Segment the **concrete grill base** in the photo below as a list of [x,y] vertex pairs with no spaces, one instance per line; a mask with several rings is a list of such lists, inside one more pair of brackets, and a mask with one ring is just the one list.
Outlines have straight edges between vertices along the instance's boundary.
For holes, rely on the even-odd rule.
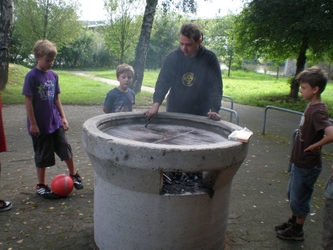
[[[131,122],[145,124],[141,114],[129,113],[118,113],[93,117],[85,122],[83,128],[83,144],[95,170],[94,199],[94,232],[95,242],[99,249],[139,250],[174,249],[197,249],[212,250],[223,249],[227,225],[229,201],[232,180],[247,154],[248,144],[226,141],[209,145],[191,146],[158,145],[116,138],[103,132],[106,127]],[[189,193],[175,195],[161,195],[164,171],[194,172],[204,171],[214,192],[213,196],[205,192],[193,194]],[[232,131],[241,128],[233,124],[221,121],[217,122],[203,117],[182,114],[160,113],[154,122],[163,123],[168,122],[203,128],[216,132],[220,131],[225,136]]]

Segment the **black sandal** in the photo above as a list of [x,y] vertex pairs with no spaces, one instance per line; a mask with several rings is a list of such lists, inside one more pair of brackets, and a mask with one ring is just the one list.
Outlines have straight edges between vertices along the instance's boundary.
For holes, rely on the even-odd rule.
[[9,201],[0,200],[0,212],[2,212],[10,210],[12,207],[12,203]]

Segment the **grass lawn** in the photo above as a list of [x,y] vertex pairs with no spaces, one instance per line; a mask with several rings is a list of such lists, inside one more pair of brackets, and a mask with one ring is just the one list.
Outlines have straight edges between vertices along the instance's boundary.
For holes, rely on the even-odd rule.
[[[287,97],[289,96],[290,86],[288,82],[288,78],[282,78],[276,79],[276,76],[254,73],[256,72],[232,71],[230,77],[227,76],[227,72],[224,72],[223,77],[223,94],[232,98],[232,100],[236,103],[253,106],[264,107],[271,105],[296,111],[303,112],[307,104],[307,101],[303,100],[299,94],[300,98],[296,101]],[[333,118],[333,82],[329,81],[325,90],[322,95],[322,99],[326,104],[328,108],[330,117]],[[145,71],[143,85],[145,86],[154,87],[159,71]],[[87,72],[91,75],[110,79],[115,79],[115,71],[105,72]],[[224,97],[223,101],[228,101],[230,100]]]
[[[274,76],[241,71],[232,71],[230,77],[223,73],[223,83],[224,95],[230,96],[235,103],[253,106],[265,107],[271,105],[293,110],[303,112],[307,102],[300,97],[297,101],[291,100],[288,96],[290,89],[287,78],[282,78],[278,79]],[[61,91],[61,100],[63,104],[88,105],[102,105],[106,95],[109,90],[114,87],[102,82],[75,75],[68,72],[55,69],[55,71],[59,76]],[[2,93],[3,104],[24,104],[24,97],[21,93],[25,75],[30,70],[20,65],[10,64],[9,71],[9,81],[5,89]],[[322,95],[322,99],[326,104],[328,108],[330,117],[333,118],[333,82],[330,81]],[[136,97],[136,106],[150,106],[152,103],[152,94],[142,90]],[[145,86],[154,87],[159,71],[153,71],[147,70],[145,72],[143,84]],[[111,71],[88,71],[85,73],[95,76],[111,79],[116,79],[115,70]],[[222,101],[229,101],[227,98]]]

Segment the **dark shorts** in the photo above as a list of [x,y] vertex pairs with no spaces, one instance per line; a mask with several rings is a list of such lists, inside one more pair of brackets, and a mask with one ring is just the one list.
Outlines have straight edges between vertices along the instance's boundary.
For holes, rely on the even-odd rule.
[[61,127],[52,134],[42,135],[38,137],[32,136],[33,146],[35,154],[35,163],[37,168],[43,168],[55,165],[55,152],[62,161],[71,159],[73,155],[72,156],[72,151],[65,134],[63,127]]

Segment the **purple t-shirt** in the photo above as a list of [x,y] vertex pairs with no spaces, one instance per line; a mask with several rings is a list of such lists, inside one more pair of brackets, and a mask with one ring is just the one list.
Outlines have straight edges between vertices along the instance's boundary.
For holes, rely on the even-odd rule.
[[[26,96],[32,96],[32,103],[34,111],[35,118],[41,134],[50,134],[54,132],[62,126],[62,123],[60,115],[55,105],[55,99],[56,95],[60,94],[60,88],[58,82],[58,75],[51,70],[44,72],[41,71],[36,68],[34,68],[26,75],[24,84],[22,94]],[[28,118],[27,120],[27,127],[30,135],[30,123]]]

